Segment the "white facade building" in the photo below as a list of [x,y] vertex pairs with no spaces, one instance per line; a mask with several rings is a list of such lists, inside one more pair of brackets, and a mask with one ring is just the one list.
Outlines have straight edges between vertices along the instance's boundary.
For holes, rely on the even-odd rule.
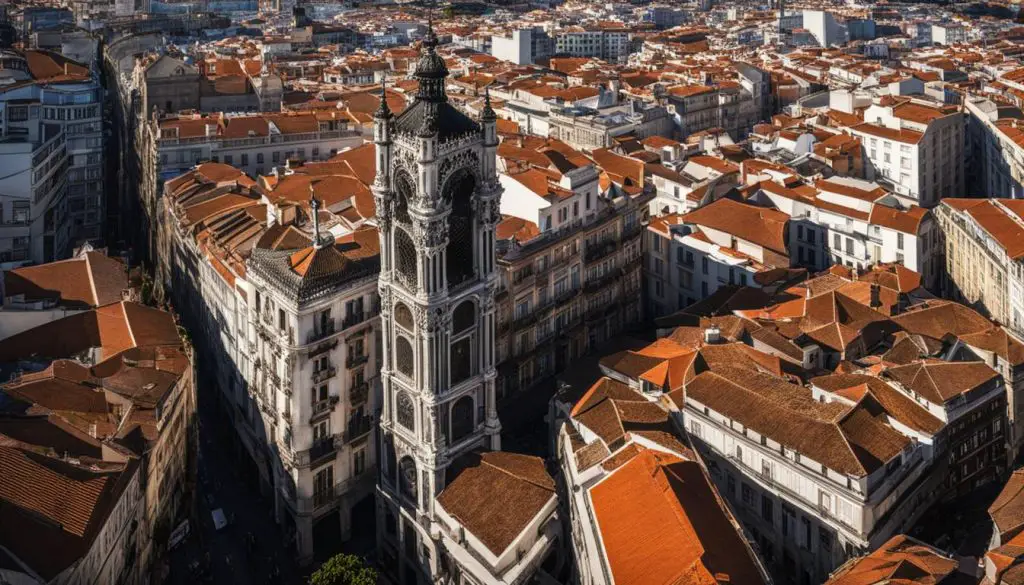
[[820,46],[826,48],[846,44],[848,37],[848,32],[845,25],[837,21],[832,13],[818,10],[803,10],[802,25],[818,42]]
[[965,183],[964,156],[964,119],[958,108],[914,98],[901,97],[897,98],[876,99],[864,112],[864,122],[847,128],[848,132],[861,140],[865,154],[865,171],[867,179],[882,182],[905,203],[928,208],[934,207],[943,197],[954,197],[964,193]]

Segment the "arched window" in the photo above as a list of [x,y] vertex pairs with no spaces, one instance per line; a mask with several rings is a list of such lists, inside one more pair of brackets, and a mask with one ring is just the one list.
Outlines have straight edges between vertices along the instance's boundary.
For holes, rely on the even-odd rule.
[[475,304],[471,301],[467,300],[460,304],[453,313],[453,335],[458,335],[474,327],[477,323]]
[[415,370],[413,349],[409,340],[402,336],[397,336],[395,347],[395,367],[400,373],[413,379]]
[[452,408],[451,415],[451,444],[454,444],[469,435],[473,431],[474,425],[474,408],[473,399],[469,396],[464,396],[455,402]]
[[417,472],[415,463],[411,457],[407,456],[402,458],[399,464],[399,476],[398,480],[399,486],[399,493],[404,497],[414,502],[416,501],[417,491]]
[[404,229],[396,228],[394,231],[395,255],[396,269],[400,279],[408,288],[414,288],[418,285],[417,264],[417,254],[415,245],[411,237]]
[[410,200],[414,199],[415,195],[415,186],[412,180],[407,173],[403,171],[399,171],[395,176],[394,183],[396,195],[395,220],[399,222],[407,225],[411,223],[408,211],[408,205]]
[[459,169],[446,183],[442,196],[452,203],[452,209],[449,219],[449,242],[446,249],[446,272],[449,286],[455,286],[470,279],[475,274],[473,215],[471,203],[475,187],[475,179],[472,173],[466,169]]
[[452,343],[450,347],[451,375],[451,384],[455,385],[469,378],[473,374],[472,340],[472,336],[466,336]]
[[415,415],[413,402],[405,392],[399,392],[396,401],[396,419],[401,426],[411,431],[415,430]]
[[394,314],[395,316],[395,321],[402,327],[409,331],[414,331],[414,319],[411,311],[404,303],[396,303]]

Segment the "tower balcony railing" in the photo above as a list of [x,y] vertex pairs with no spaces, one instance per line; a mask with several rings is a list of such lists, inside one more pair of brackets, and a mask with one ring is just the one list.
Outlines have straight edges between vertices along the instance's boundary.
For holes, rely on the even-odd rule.
[[368,381],[364,381],[351,388],[349,393],[350,397],[350,403],[354,405],[364,403],[368,400],[370,385]]
[[313,420],[333,410],[339,401],[339,396],[330,396],[326,399],[317,401],[312,406],[312,413],[310,419]]
[[324,339],[336,333],[335,320],[331,319],[320,325],[315,327],[313,331],[308,334],[306,343],[309,344],[315,343]]
[[312,379],[315,384],[318,384],[336,376],[337,371],[335,367],[330,365],[325,368],[314,370],[312,375]]
[[346,366],[348,369],[352,369],[362,365],[368,362],[369,356],[365,354],[350,354],[346,360]]
[[588,245],[584,256],[587,263],[595,262],[607,256],[615,251],[618,247],[619,243],[613,239],[607,239],[607,240],[594,244]]
[[321,461],[330,457],[333,457],[336,452],[337,448],[336,442],[334,436],[329,436],[314,440],[309,450],[309,464],[312,466]]
[[345,330],[365,322],[375,314],[369,311],[363,311],[361,312],[347,314],[345,318],[343,319],[341,329]]
[[344,442],[347,444],[362,438],[369,434],[372,428],[372,419],[368,414],[363,416],[354,418],[348,422],[348,426],[344,434]]

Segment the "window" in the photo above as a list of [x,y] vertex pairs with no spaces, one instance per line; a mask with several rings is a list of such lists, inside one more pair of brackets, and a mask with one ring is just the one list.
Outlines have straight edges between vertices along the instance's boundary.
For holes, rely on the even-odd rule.
[[897,248],[901,250],[905,249],[904,248],[904,234],[900,232],[901,233],[897,233]]
[[762,519],[766,521],[769,525],[773,525],[773,502],[770,495],[766,493],[762,493],[761,510]]
[[261,153],[257,153],[256,158],[257,163],[259,164],[263,164],[264,162],[264,155],[261,151]]
[[802,547],[808,550],[812,550],[811,542],[812,534],[811,521],[805,516],[801,516],[801,522],[802,526],[800,543]]
[[702,438],[701,431],[702,433],[701,425],[696,421],[691,421],[690,427],[691,433],[698,438]]
[[702,257],[702,273],[706,275],[709,274],[709,262],[707,257]]
[[395,320],[398,325],[409,331],[413,331],[414,327],[414,319],[411,311],[404,303],[397,303],[395,306]]
[[752,488],[746,483],[742,483],[741,488],[742,500],[743,504],[749,506],[753,506],[754,500],[754,496]]
[[819,526],[819,538],[820,544],[823,550],[827,551],[831,551],[832,547],[832,534],[823,526]]
[[417,489],[416,467],[414,462],[411,457],[405,456],[399,464],[399,476],[398,478],[399,492],[402,496],[414,502],[416,501]]
[[795,532],[796,515],[794,509],[783,502],[782,507],[782,520],[781,531],[783,536],[786,537]]
[[841,236],[837,233],[835,234],[834,235],[834,243],[833,247],[838,250],[842,250],[842,241]]
[[249,155],[245,153],[244,153],[242,154],[241,155],[241,163],[244,167],[245,166],[249,164]]
[[365,449],[359,451],[354,454],[353,459],[353,467],[355,475],[360,475],[365,471],[366,467],[366,453]]
[[412,346],[408,339],[399,335],[396,339],[395,358],[395,367],[400,373],[410,378],[414,377],[414,355]]
[[411,431],[415,430],[415,408],[411,399],[405,392],[399,392],[396,401],[396,418],[400,425]]
[[314,505],[319,506],[325,505],[331,498],[334,490],[333,473],[333,466],[329,465],[316,473],[314,477]]
[[473,399],[469,396],[464,396],[457,400],[451,409],[451,444],[454,444],[471,434],[475,425],[474,416]]
[[735,497],[736,493],[736,489],[735,480],[734,476],[729,472],[727,475],[727,492],[730,497]]

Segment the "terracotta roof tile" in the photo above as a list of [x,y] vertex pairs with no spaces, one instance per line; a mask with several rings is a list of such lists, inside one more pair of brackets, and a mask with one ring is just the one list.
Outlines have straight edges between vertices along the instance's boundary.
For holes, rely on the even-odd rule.
[[753,555],[698,463],[641,447],[638,453],[589,491],[612,577],[618,585],[651,584],[715,585],[724,579],[735,585],[756,585],[764,582]]
[[545,469],[542,458],[502,452],[491,452],[480,454],[470,453],[456,464],[455,476],[437,498],[438,505],[462,524],[468,531],[485,544],[493,554],[500,556],[549,502],[556,498],[554,482]]

